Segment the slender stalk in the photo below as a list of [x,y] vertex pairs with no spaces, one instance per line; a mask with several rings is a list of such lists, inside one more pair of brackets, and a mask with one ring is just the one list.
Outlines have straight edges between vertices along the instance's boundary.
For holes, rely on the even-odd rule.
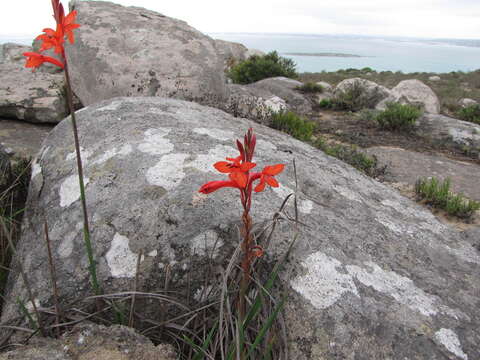
[[59,326],[62,315],[59,300],[57,284],[56,271],[55,265],[53,259],[49,235],[48,224],[45,218],[44,224],[45,240],[46,240],[48,255],[50,272],[53,290],[53,296],[56,315],[55,313],[55,325],[57,326],[56,331],[58,337],[60,334],[60,330]]
[[96,269],[96,263],[94,258],[90,236],[88,217],[85,194],[85,189],[83,173],[83,169],[81,157],[75,113],[73,105],[73,100],[71,84],[66,57],[64,53],[64,67],[66,83],[66,89],[68,105],[70,110],[70,114],[72,122],[76,155],[80,192],[80,197],[82,206],[84,222],[84,241],[89,263],[89,270],[91,279],[91,283],[95,294],[100,296],[101,292],[100,287],[98,283]]

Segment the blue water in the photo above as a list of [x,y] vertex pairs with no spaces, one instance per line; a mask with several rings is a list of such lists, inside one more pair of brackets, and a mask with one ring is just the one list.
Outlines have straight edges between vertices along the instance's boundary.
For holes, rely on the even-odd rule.
[[[310,72],[335,71],[340,69],[369,67],[377,71],[428,72],[434,72],[441,73],[455,71],[472,71],[480,68],[480,40],[455,40],[378,37],[335,35],[262,34],[234,33],[214,33],[209,35],[214,38],[242,43],[249,48],[257,49],[267,52],[275,50],[286,57],[292,58],[296,63],[298,72]],[[296,53],[339,53],[359,55],[363,57],[351,57],[347,58],[335,57],[320,57],[284,55],[291,52]],[[0,43],[12,42],[31,45],[33,37],[22,36],[24,37],[8,38],[0,35]]]
[[310,72],[335,71],[340,69],[369,67],[378,71],[429,72],[441,73],[455,71],[472,71],[480,68],[480,40],[454,40],[377,37],[332,35],[266,34],[225,33],[208,34],[214,38],[242,43],[249,48],[259,49],[265,52],[276,50],[281,54],[290,53],[341,53],[358,55],[363,56],[358,58],[321,57],[282,55],[291,58],[295,61],[299,72]]

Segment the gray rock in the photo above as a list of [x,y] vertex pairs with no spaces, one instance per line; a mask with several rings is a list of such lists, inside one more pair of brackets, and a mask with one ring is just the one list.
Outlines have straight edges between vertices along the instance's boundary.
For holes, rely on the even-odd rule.
[[448,178],[452,181],[451,186],[452,191],[465,194],[468,197],[474,200],[480,201],[480,168],[477,164],[452,160],[442,156],[425,154],[393,147],[372,147],[365,150],[368,154],[376,156],[379,166],[388,165],[388,171],[387,180],[393,182],[399,182],[414,185],[417,179],[424,177],[435,177],[441,180]]
[[327,82],[323,81],[320,81],[315,84],[322,86],[323,90],[327,92],[332,92],[333,90],[333,89],[332,85]]
[[35,339],[29,341],[31,345],[19,347],[0,355],[0,360],[14,360],[18,359],[29,360],[134,360],[140,359],[145,360],[173,360],[177,359],[176,355],[171,346],[162,344],[155,347],[151,341],[144,336],[137,334],[132,328],[116,325],[109,327],[86,323],[74,327],[71,332],[65,334],[59,339]]
[[251,57],[252,56],[262,56],[266,55],[266,53],[260,50],[256,49],[248,49],[246,55],[245,55],[247,59]]
[[443,115],[426,114],[418,120],[417,133],[422,136],[441,144],[463,150],[473,155],[476,154],[480,159],[480,125],[448,117]]
[[67,106],[64,95],[64,81],[63,74],[51,74],[39,71],[34,72],[30,69],[24,67],[26,58],[22,55],[23,52],[32,51],[31,47],[13,44],[4,44],[0,46],[2,55],[0,58],[0,76],[2,80],[0,87],[0,117],[6,118],[23,120],[36,123],[57,123],[63,119],[68,113]]
[[381,101],[386,98],[390,95],[390,91],[386,87],[379,85],[372,81],[360,78],[353,78],[349,79],[346,79],[340,82],[336,87],[334,91],[334,98],[342,98],[345,93],[351,92],[358,91],[359,93],[357,102],[361,103],[364,108],[373,108]]
[[478,102],[472,99],[468,98],[463,98],[459,100],[459,105],[463,107],[463,108],[471,106],[478,105]]
[[388,102],[395,102],[404,104],[419,105],[428,113],[435,114],[440,114],[440,101],[432,89],[417,79],[413,79],[411,80],[403,80],[391,90],[391,95],[380,103],[378,104],[377,109],[384,110]]
[[92,2],[76,1],[73,6],[78,12],[77,22],[82,25],[75,33],[76,39],[75,44],[67,46],[67,55],[71,72],[74,90],[84,105],[119,96],[159,96],[185,99],[216,106],[223,103],[226,94],[223,67],[223,58],[218,54],[214,40],[194,29],[184,22],[139,7],[124,7],[113,3],[97,1]]
[[53,126],[48,124],[33,124],[21,121],[17,121],[2,119],[0,119],[0,143],[11,151],[11,155],[15,155],[16,157],[27,158],[33,158],[40,149],[43,141],[47,136]]
[[[225,178],[211,167],[214,162],[236,154],[233,139],[242,136],[247,128],[254,125],[258,138],[256,162],[261,169],[265,164],[286,163],[286,170],[277,177],[282,187],[255,195],[251,214],[258,224],[271,218],[287,195],[296,189],[292,161],[297,161],[299,219],[308,226],[299,226],[300,235],[286,268],[280,276],[289,295],[285,313],[291,359],[432,359],[476,359],[480,357],[480,343],[478,295],[480,291],[480,253],[457,232],[441,223],[429,212],[385,186],[363,175],[344,163],[284,134],[215,109],[177,100],[156,98],[119,98],[92,105],[78,112],[80,139],[84,151],[87,203],[89,208],[95,257],[98,262],[99,278],[106,292],[133,289],[137,256],[141,250],[145,255],[141,266],[142,291],[163,289],[165,279],[163,269],[168,265],[171,272],[169,290],[176,291],[180,299],[193,294],[204,284],[205,266],[223,266],[237,243],[237,225],[241,212],[236,189],[224,189],[206,196],[199,194],[197,189],[205,182]],[[39,171],[33,177],[18,253],[30,277],[34,293],[42,306],[51,302],[46,252],[41,241],[43,230],[42,215],[44,211],[50,225],[60,291],[63,299],[78,298],[89,292],[86,255],[82,244],[80,204],[78,200],[70,123],[59,123],[48,137],[35,165]],[[264,259],[268,263],[284,254],[295,234],[295,227],[287,222],[280,222]],[[11,319],[18,311],[14,298],[26,296],[18,274],[14,268],[5,293],[3,320]],[[143,309],[153,320],[158,314],[158,307],[146,302]],[[291,203],[285,211],[293,212]],[[207,279],[215,284],[215,276]]]
[[219,54],[223,58],[224,64],[224,71],[228,71],[232,66],[236,64],[240,61],[247,59],[247,54],[248,50],[243,44],[217,39],[215,39],[215,45]]
[[233,84],[228,85],[229,96],[225,104],[224,110],[236,117],[242,117],[254,120],[265,125],[269,125],[270,118],[272,113],[276,113],[288,109],[286,101],[268,91],[248,86]]
[[435,76],[431,76],[427,79],[430,81],[437,82],[441,80],[440,76],[434,75]]
[[292,79],[284,77],[276,77],[272,78],[267,78],[248,85],[251,88],[267,91],[284,100],[288,104],[289,109],[301,115],[309,114],[312,110],[312,103],[306,96],[294,89],[304,84],[302,82]]

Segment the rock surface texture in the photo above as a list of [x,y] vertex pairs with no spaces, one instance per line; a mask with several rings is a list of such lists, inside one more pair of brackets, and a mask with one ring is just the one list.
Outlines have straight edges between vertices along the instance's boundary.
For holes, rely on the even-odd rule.
[[463,107],[463,108],[471,106],[478,105],[478,102],[472,99],[468,98],[463,98],[459,100],[459,105]]
[[[298,181],[298,210],[303,226],[287,267],[281,275],[288,297],[285,316],[291,359],[305,360],[322,359],[480,359],[480,314],[478,304],[480,269],[480,254],[464,236],[439,222],[433,215],[392,190],[308,145],[276,131],[212,108],[182,101],[156,98],[119,98],[95,104],[77,112],[85,168],[87,204],[90,210],[92,236],[100,281],[106,292],[132,289],[136,271],[136,263],[140,250],[145,255],[140,265],[141,291],[162,290],[165,280],[163,269],[170,268],[170,290],[177,291],[181,300],[197,291],[204,283],[203,273],[207,263],[224,266],[229,254],[237,244],[237,227],[241,212],[237,189],[226,188],[209,195],[198,194],[198,188],[206,182],[225,178],[212,167],[213,162],[237,155],[233,139],[241,137],[249,126],[255,126],[257,137],[256,161],[260,169],[267,164],[286,163],[286,170],[278,176],[281,187],[258,194],[253,199],[252,215],[257,223],[271,219],[286,196],[295,190],[293,158],[296,162]],[[82,242],[82,222],[70,124],[65,120],[50,133],[34,165],[22,235],[17,251],[30,277],[35,296],[42,306],[51,302],[47,255],[42,242],[44,212],[48,221],[62,299],[79,297],[89,292],[86,254]],[[263,260],[269,262],[284,254],[294,236],[296,226],[286,221],[280,223]],[[5,299],[25,298],[25,293],[18,272],[13,269],[5,295]],[[10,319],[18,313],[13,299],[4,305],[3,320]]]
[[248,85],[248,87],[265,91],[267,91],[284,100],[287,104],[289,109],[301,115],[309,114],[312,110],[312,105],[309,99],[297,90],[294,89],[304,84],[302,82],[292,79],[284,77],[276,77],[272,78],[267,78]]
[[406,104],[417,105],[422,106],[426,113],[436,114],[440,114],[440,102],[437,96],[432,89],[419,80],[415,79],[410,80],[403,80],[398,85],[391,89],[391,95],[380,103],[377,108],[381,110],[385,109],[386,103],[389,102],[396,102]]
[[32,47],[7,43],[0,46],[0,117],[5,118],[23,120],[30,122],[41,123],[58,123],[68,114],[66,102],[64,96],[64,79],[63,74],[52,74],[40,71],[32,72],[32,70],[24,67],[25,63],[25,58],[22,54],[28,51],[32,51]]
[[443,115],[426,114],[418,120],[416,132],[420,135],[433,141],[462,150],[471,155],[480,159],[480,125],[448,117]]
[[219,39],[215,39],[215,43],[217,50],[219,54],[223,59],[224,63],[224,70],[226,71],[230,69],[232,65],[233,65],[240,61],[246,60],[247,56],[248,50],[245,46],[239,43],[231,42]]
[[74,91],[84,105],[119,96],[159,96],[185,99],[215,106],[222,104],[225,96],[225,78],[223,70],[223,58],[218,54],[214,40],[194,29],[184,22],[142,8],[121,6],[113,3],[97,1],[92,2],[76,1],[72,5],[78,12],[77,23],[82,25],[75,33],[76,39],[75,44],[67,47],[67,54],[72,76]]
[[431,155],[402,149],[393,147],[370,147],[365,151],[370,155],[374,155],[378,161],[378,166],[388,166],[388,172],[385,179],[390,182],[400,182],[415,185],[416,180],[422,177],[431,177],[433,176],[442,181],[448,177],[451,181],[451,188],[453,192],[462,193],[473,200],[480,201],[480,174],[478,165],[472,163],[453,160],[437,155]]
[[372,81],[364,79],[358,78],[352,78],[341,81],[335,88],[334,93],[334,97],[341,98],[347,94],[352,94],[359,97],[363,107],[369,108],[373,108],[381,101],[386,98],[390,95],[390,91],[386,87],[379,85]]
[[34,344],[18,348],[0,355],[0,360],[112,360],[173,360],[177,359],[176,355],[169,345],[162,345],[154,346],[150,340],[143,336],[136,333],[133,329],[118,325],[107,327],[99,325],[89,324],[82,324],[75,327],[71,332],[66,334],[60,339],[35,339],[31,340]]
[[224,106],[224,110],[236,117],[242,117],[250,119],[266,125],[269,123],[271,114],[279,112],[288,109],[288,106],[285,100],[265,90],[254,88],[247,85],[229,84],[227,87],[229,94],[228,98]]

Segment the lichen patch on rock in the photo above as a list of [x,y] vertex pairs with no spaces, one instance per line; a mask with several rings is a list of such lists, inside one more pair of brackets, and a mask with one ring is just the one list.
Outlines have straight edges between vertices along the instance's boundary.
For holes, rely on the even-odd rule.
[[148,129],[144,134],[144,141],[138,145],[138,149],[142,152],[147,153],[153,155],[160,155],[167,154],[173,151],[174,146],[168,139],[164,138],[170,133],[171,129],[165,128],[158,128],[154,129]]
[[130,250],[128,238],[118,233],[116,233],[111,243],[111,246],[107,253],[105,257],[111,273],[113,277],[118,278],[132,278],[136,276],[136,271],[137,255]]
[[[60,187],[59,193],[60,197],[60,207],[67,207],[72,204],[80,198],[80,191],[78,175],[75,174],[68,177],[63,181]],[[90,178],[84,177],[84,184],[86,188]]]

